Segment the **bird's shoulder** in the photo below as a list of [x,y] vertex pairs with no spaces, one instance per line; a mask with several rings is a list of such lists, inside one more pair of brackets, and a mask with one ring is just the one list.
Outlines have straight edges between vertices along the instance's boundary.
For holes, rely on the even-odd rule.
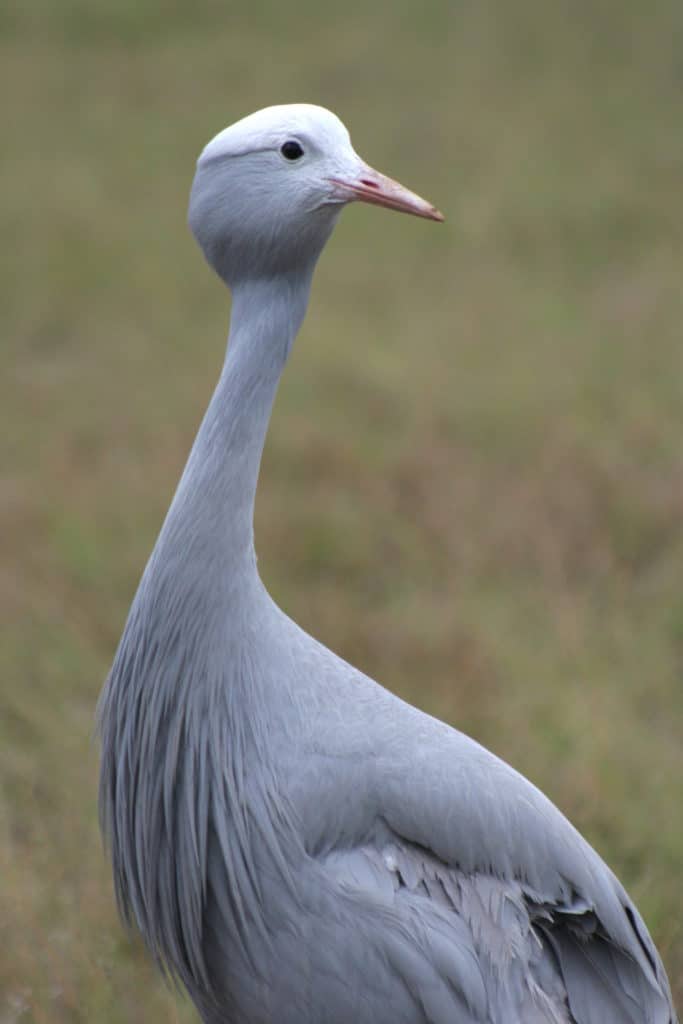
[[[325,650],[308,652],[309,668],[316,667],[324,681],[319,699],[312,695],[307,705],[307,727],[298,751],[293,792],[305,847],[348,891],[370,892],[441,920],[445,912],[451,928],[464,926],[483,940],[488,961],[508,962],[512,951],[519,952],[519,984],[539,984],[550,997],[558,981],[557,964],[579,1021],[598,1019],[585,1000],[603,1008],[602,1019],[670,1021],[671,1003],[664,971],[646,927],[624,889],[598,855],[547,797],[527,779],[471,738],[405,702]],[[462,949],[476,955],[466,941]]]

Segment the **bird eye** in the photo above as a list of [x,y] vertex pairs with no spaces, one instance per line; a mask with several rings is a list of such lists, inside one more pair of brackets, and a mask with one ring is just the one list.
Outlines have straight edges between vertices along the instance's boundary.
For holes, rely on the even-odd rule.
[[281,146],[280,151],[284,158],[290,161],[294,161],[300,159],[304,154],[304,150],[298,142],[294,140],[288,140]]

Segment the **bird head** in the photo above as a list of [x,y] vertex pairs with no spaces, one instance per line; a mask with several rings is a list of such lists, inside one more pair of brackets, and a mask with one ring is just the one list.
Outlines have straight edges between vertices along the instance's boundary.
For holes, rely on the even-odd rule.
[[372,169],[354,152],[347,129],[333,113],[321,107],[305,104],[271,106],[248,116],[223,130],[208,143],[199,158],[190,198],[189,225],[209,263],[228,284],[251,278],[313,268],[343,206],[352,201],[360,201],[438,221],[444,220],[441,214],[429,203],[391,179]]

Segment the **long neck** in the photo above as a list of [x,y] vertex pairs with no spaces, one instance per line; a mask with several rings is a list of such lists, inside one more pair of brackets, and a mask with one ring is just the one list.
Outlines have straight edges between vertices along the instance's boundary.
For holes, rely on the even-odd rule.
[[262,452],[276,390],[293,341],[305,314],[313,268],[309,272],[260,280],[245,281],[234,287],[228,348],[223,370],[199,431],[158,542],[157,553],[163,550],[165,563],[172,559],[175,569],[184,564],[196,580],[201,572],[229,587],[231,579],[241,585],[257,577],[253,538],[253,508]]

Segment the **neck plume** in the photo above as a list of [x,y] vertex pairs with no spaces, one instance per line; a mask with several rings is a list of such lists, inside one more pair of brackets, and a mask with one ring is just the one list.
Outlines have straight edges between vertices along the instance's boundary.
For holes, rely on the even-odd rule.
[[[269,708],[260,688],[270,666],[261,631],[270,604],[257,573],[253,541],[253,508],[262,450],[279,378],[306,309],[311,274],[242,283],[234,289],[229,345],[225,363],[165,522],[135,598],[98,711],[102,748],[100,807],[102,828],[111,846],[119,905],[126,918],[135,920],[149,946],[192,988],[209,977],[201,941],[212,852],[226,864],[219,880],[229,877],[239,895],[224,934],[240,934],[250,956],[242,901],[259,910],[250,867],[253,851],[243,846],[249,833],[247,806],[267,801],[275,769],[268,765],[268,744],[262,741]],[[259,857],[279,857],[278,840],[260,830]],[[251,752],[248,798],[244,786],[249,746]],[[264,671],[252,668],[261,655]],[[268,824],[268,811],[256,818]]]

